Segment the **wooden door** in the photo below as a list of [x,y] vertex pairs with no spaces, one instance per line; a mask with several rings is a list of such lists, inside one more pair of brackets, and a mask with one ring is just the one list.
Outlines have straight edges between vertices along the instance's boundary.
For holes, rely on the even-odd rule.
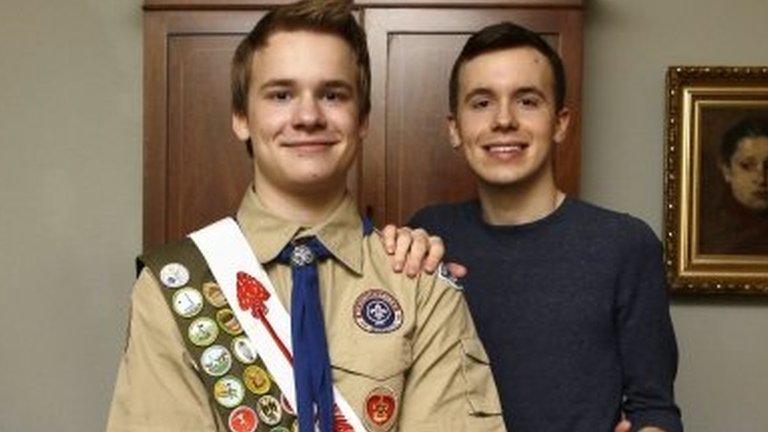
[[462,159],[449,145],[445,118],[448,112],[448,85],[451,67],[469,35],[485,26],[507,20],[527,27],[539,33],[561,53],[566,68],[568,93],[566,104],[574,109],[572,128],[567,143],[558,147],[556,155],[556,178],[560,187],[570,194],[578,193],[579,157],[579,110],[581,71],[581,11],[577,9],[556,9],[472,8],[450,9],[431,8],[383,9],[365,10],[364,19],[372,61],[373,70],[371,132],[363,154],[362,204],[378,224],[384,222],[405,223],[414,212],[427,204],[465,200],[475,196],[475,179]]

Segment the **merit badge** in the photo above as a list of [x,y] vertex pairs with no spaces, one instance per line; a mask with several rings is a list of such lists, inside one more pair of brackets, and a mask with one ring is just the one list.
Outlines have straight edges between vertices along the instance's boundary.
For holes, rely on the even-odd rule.
[[258,356],[250,340],[247,336],[239,336],[234,338],[232,342],[231,347],[235,357],[242,363],[247,364],[251,364],[256,360]]
[[241,381],[237,378],[230,375],[219,379],[214,385],[214,398],[219,404],[227,408],[232,408],[240,404],[243,400],[245,396],[245,389]]
[[282,426],[278,426],[276,427],[271,429],[270,432],[290,432],[288,429]]
[[294,420],[293,424],[292,422],[291,431],[294,432],[298,432],[299,428],[298,427],[298,420]]
[[296,413],[287,399],[287,398],[284,394],[280,394],[280,399],[281,405],[284,411],[290,415],[295,415]]
[[395,422],[397,407],[397,398],[395,392],[390,388],[383,385],[372,390],[365,398],[365,420],[368,427],[375,431],[385,432],[391,429]]
[[261,420],[268,425],[273,426],[278,424],[282,417],[282,411],[280,404],[276,398],[270,395],[264,395],[257,401],[258,415]]
[[170,263],[161,268],[160,274],[160,280],[166,287],[173,288],[178,288],[185,285],[189,280],[189,272],[186,267],[178,263]]
[[243,379],[247,388],[252,392],[259,395],[262,395],[268,392],[271,386],[271,381],[269,376],[265,370],[258,366],[252,365],[245,368],[243,375]]
[[214,320],[208,317],[202,317],[194,320],[190,325],[188,329],[188,337],[193,344],[201,347],[208,346],[216,340],[219,332],[218,328]]
[[202,290],[203,294],[208,302],[213,306],[217,308],[223,307],[227,302],[225,297],[218,284],[214,282],[207,282],[202,285]]
[[224,331],[234,336],[238,335],[243,332],[241,325],[230,308],[219,310],[216,314],[216,319],[219,324]]
[[205,350],[202,354],[200,360],[201,366],[206,373],[212,376],[221,376],[228,372],[232,365],[232,357],[229,351],[224,346],[218,345],[213,345]]
[[377,289],[373,289],[365,292],[356,299],[354,307],[354,314],[355,320],[359,327],[368,332],[373,333],[386,333],[394,331],[400,327],[402,323],[402,310],[396,299],[387,291]]
[[453,288],[457,290],[463,290],[463,286],[460,282],[458,278],[452,274],[448,268],[441,262],[438,268],[438,278],[446,283]]
[[231,432],[254,432],[258,426],[258,418],[256,412],[251,408],[247,406],[240,406],[231,412],[228,421],[228,425]]
[[203,304],[202,296],[198,290],[190,287],[186,287],[179,290],[174,293],[172,301],[173,309],[177,314],[185,318],[189,318],[195,316],[202,310]]

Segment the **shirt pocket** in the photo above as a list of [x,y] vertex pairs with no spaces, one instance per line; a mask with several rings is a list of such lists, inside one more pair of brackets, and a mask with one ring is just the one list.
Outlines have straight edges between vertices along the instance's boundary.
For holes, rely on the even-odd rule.
[[410,342],[401,336],[386,334],[368,334],[364,335],[345,336],[343,342],[332,349],[331,358],[331,367],[349,374],[375,381],[388,381],[396,377],[403,377],[411,362],[411,351]]
[[476,337],[461,339],[462,357],[462,374],[466,382],[467,396],[472,414],[476,416],[488,416],[501,414],[501,407],[496,388],[491,371],[489,359],[480,341]]

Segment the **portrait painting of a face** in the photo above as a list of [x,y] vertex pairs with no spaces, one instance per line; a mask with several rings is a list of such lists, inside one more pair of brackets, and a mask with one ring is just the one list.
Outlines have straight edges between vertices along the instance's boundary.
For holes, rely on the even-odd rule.
[[699,194],[699,252],[704,255],[768,255],[768,104],[751,107],[732,107],[717,105],[701,109],[701,172]]

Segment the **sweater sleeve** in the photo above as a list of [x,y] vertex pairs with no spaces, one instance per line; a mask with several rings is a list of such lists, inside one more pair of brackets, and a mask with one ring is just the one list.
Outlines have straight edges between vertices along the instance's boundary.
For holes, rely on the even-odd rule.
[[616,324],[623,370],[623,390],[625,397],[623,408],[635,431],[647,426],[654,426],[669,432],[679,432],[683,430],[680,418],[680,411],[674,401],[673,384],[677,369],[678,356],[676,342],[669,311],[661,244],[646,224],[631,217],[625,231],[624,256],[618,282],[618,289],[616,297]]

